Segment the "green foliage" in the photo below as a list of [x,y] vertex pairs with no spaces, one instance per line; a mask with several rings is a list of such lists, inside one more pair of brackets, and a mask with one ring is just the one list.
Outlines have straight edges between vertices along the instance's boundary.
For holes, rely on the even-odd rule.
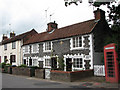
[[17,67],[29,67],[27,65],[23,64],[20,65],[20,66]]
[[6,66],[6,62],[5,64],[4,62],[0,64],[0,68],[4,68]]
[[64,62],[63,58],[58,58],[58,65],[60,70],[64,70],[64,65],[65,67]]

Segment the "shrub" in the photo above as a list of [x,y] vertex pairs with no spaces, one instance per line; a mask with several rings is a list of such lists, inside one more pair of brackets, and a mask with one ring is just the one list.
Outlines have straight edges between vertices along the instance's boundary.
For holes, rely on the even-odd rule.
[[17,67],[29,67],[27,65],[23,64],[20,65],[20,66]]
[[63,58],[58,58],[58,65],[60,70],[64,70],[64,65],[65,67],[64,62]]

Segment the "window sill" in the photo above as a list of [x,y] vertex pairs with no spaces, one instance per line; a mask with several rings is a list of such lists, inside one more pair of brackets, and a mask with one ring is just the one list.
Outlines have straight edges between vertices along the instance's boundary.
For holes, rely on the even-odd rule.
[[82,47],[78,47],[74,48],[69,49],[71,50],[81,50],[85,48]]
[[51,50],[45,50],[42,52],[51,52]]

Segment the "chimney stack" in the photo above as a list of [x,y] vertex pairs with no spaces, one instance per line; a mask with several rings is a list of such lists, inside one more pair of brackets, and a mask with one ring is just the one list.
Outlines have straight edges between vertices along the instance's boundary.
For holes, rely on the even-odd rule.
[[4,41],[4,40],[8,39],[7,35],[3,34],[2,40]]
[[51,22],[47,24],[48,26],[47,31],[50,32],[53,30],[58,28],[58,24],[54,21],[55,22]]
[[104,11],[100,9],[98,7],[96,11],[94,11],[95,20],[105,20],[105,11]]
[[10,38],[14,37],[15,35],[15,33],[13,32],[10,33]]

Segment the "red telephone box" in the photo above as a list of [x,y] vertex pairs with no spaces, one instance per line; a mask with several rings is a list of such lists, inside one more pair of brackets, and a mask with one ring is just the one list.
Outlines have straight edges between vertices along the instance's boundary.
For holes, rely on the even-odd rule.
[[117,44],[111,43],[113,44],[109,44],[105,46],[104,47],[104,54],[105,68],[105,73],[106,81],[109,82],[113,82],[118,83],[120,78],[119,77],[119,64],[117,58],[117,54],[115,50],[116,47],[114,46]]

